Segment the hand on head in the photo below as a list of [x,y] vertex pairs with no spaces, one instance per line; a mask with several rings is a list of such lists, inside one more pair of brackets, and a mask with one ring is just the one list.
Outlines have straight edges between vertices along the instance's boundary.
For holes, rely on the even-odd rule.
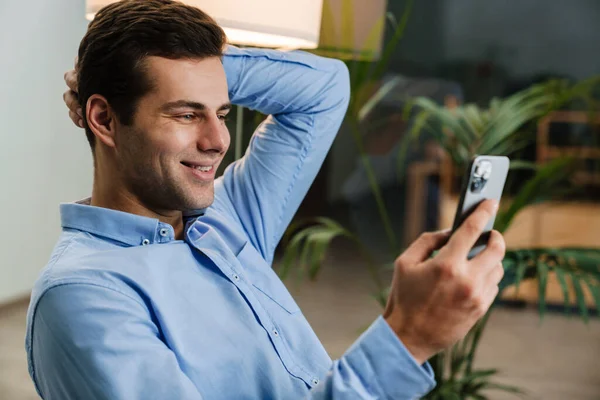
[[73,70],[67,71],[64,75],[64,79],[69,89],[63,93],[63,99],[67,106],[69,110],[69,116],[74,123],[79,127],[83,128],[84,126],[82,111],[80,106],[78,97],[77,78],[77,58],[75,58],[75,65]]

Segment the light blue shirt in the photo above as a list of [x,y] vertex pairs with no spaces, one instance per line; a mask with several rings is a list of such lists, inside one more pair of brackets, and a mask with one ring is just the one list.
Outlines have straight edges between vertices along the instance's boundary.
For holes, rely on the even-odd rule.
[[79,203],[61,204],[62,234],[48,263],[36,283],[29,308],[26,344],[30,374],[40,395],[46,399],[66,400],[71,399],[327,399],[411,399],[421,397],[435,385],[430,365],[418,365],[381,316],[339,360],[332,361],[282,282],[271,268],[275,248],[320,167],[342,121],[349,99],[349,77],[344,63],[303,53],[230,48],[223,58],[231,102],[271,115],[255,132],[245,157],[229,166],[215,182],[215,204],[188,217],[183,240],[175,240],[173,228],[157,220]]

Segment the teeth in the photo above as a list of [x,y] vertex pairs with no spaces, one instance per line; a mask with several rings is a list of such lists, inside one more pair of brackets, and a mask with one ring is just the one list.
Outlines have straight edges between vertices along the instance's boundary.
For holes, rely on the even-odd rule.
[[194,168],[196,169],[203,172],[209,172],[212,168],[212,166],[198,166]]

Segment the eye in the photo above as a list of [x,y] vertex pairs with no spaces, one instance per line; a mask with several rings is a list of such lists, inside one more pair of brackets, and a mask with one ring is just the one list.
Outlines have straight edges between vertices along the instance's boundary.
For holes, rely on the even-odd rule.
[[176,116],[176,118],[186,122],[189,122],[193,121],[196,117],[196,115],[191,113],[186,113],[188,114],[183,114]]
[[228,115],[219,115],[218,117],[221,121],[225,122],[228,121],[229,118]]

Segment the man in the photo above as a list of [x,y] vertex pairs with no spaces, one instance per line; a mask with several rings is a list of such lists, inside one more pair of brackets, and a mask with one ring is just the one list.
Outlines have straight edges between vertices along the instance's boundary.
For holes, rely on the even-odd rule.
[[[486,250],[469,262],[466,255],[494,211],[494,205],[486,202],[448,242],[448,232],[425,234],[398,258],[387,309],[340,360],[332,362],[290,295],[270,267],[276,245],[317,172],[343,118],[349,96],[348,75],[343,63],[298,52],[226,48],[224,32],[202,11],[170,0],[129,1],[111,4],[98,13],[80,44],[76,83],[72,72],[66,78],[79,97],[77,105],[71,92],[66,97],[73,118],[79,123],[78,107],[93,151],[95,170],[92,198],[76,204],[61,204],[62,235],[34,290],[28,316],[27,349],[31,376],[41,397],[48,399],[220,399],[379,398],[410,399],[424,395],[435,385],[427,359],[463,336],[489,307],[502,274],[503,238],[495,231]],[[214,174],[230,142],[224,122],[232,101],[270,115],[254,134],[247,154],[215,181]]]

